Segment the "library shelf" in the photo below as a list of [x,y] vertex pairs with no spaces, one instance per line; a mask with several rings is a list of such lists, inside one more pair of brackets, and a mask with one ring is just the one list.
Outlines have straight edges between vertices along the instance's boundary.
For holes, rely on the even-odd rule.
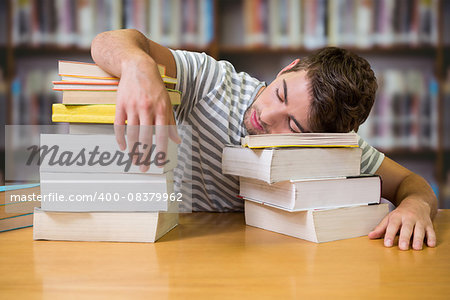
[[[221,55],[248,55],[263,54],[272,55],[277,54],[281,55],[296,54],[303,54],[312,52],[318,49],[309,49],[302,47],[298,47],[294,48],[290,47],[276,47],[278,48],[267,46],[233,46],[219,45],[219,51]],[[372,55],[393,55],[398,56],[400,52],[404,56],[435,56],[437,51],[435,46],[430,46],[403,46],[381,47],[362,48],[339,46],[359,54]],[[334,45],[325,45],[329,47]]]

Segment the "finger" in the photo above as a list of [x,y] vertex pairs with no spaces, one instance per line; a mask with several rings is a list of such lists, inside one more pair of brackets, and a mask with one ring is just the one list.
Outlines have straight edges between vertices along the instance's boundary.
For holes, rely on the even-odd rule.
[[150,167],[152,150],[153,144],[152,145],[153,130],[153,126],[151,125],[141,125],[139,131],[139,142],[141,143],[140,147],[140,151],[142,154],[142,159],[140,163],[140,171],[143,172],[147,172]]
[[155,157],[155,161],[159,167],[162,167],[167,159],[168,155],[167,154],[167,148],[169,136],[169,128],[168,124],[172,122],[175,123],[171,110],[165,111],[161,109],[160,113],[156,115],[155,120],[155,126],[156,124],[155,131],[156,142]]
[[155,152],[155,162],[159,168],[164,166],[164,162],[167,160],[168,156],[167,150],[168,146],[168,127],[167,125],[157,124],[155,128],[156,147]]
[[388,222],[389,215],[386,215],[378,225],[369,233],[368,237],[371,239],[377,239],[382,237],[385,233]]
[[398,244],[400,249],[403,250],[408,250],[411,238],[414,228],[414,224],[409,222],[406,222],[402,224],[400,232],[399,242]]
[[434,230],[433,225],[429,225],[431,226],[426,227],[426,231],[427,243],[428,247],[435,247],[436,245],[436,235]]
[[125,130],[125,123],[127,115],[126,116],[126,111],[124,110],[122,106],[116,106],[116,110],[114,124],[114,131],[116,139],[117,142],[120,150],[123,151],[126,149]]
[[139,152],[138,142],[139,134],[139,121],[137,115],[133,114],[128,114],[127,136],[128,150],[130,157],[135,165],[138,158]]
[[397,218],[393,217],[395,218],[390,217],[388,221],[388,225],[387,226],[385,235],[384,240],[384,245],[387,247],[392,247],[394,239],[400,227],[401,223],[401,219]]
[[181,142],[181,138],[178,133],[176,125],[170,125],[169,128],[169,136],[171,140],[177,144],[180,144]]
[[422,250],[425,233],[425,230],[422,224],[416,223],[414,230],[414,235],[413,239],[412,248],[415,250]]
[[178,133],[176,123],[174,116],[172,112],[170,112],[169,132],[169,136],[176,144],[180,144],[181,143],[181,139]]

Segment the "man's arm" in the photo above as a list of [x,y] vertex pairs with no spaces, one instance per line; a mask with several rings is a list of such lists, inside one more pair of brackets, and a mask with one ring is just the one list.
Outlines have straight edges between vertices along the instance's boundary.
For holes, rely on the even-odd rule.
[[[176,77],[176,63],[170,50],[148,39],[139,31],[131,29],[125,29],[100,33],[94,39],[91,46],[91,54],[94,61],[102,68],[108,72],[120,78],[116,102],[116,112],[114,125],[120,125],[115,127],[116,138],[121,149],[126,150],[126,144],[124,134],[124,123],[137,126],[128,126],[127,135],[128,146],[130,151],[137,141],[143,144],[152,145],[152,125],[176,125],[169,97],[156,65],[161,64],[166,67],[166,76]],[[162,126],[157,128],[157,146],[164,145],[160,149],[165,150],[167,142],[167,133],[176,142],[181,142],[174,126],[170,126],[168,133],[161,129],[167,128]],[[143,152],[146,158],[146,151],[150,151],[151,147],[147,147]],[[141,170],[146,171],[148,166],[141,165]]]
[[381,176],[383,181],[382,192],[382,196],[395,204],[397,208],[385,217],[375,229],[369,234],[369,238],[381,238],[384,234],[384,242],[385,246],[389,247],[393,246],[393,242],[397,233],[400,229],[399,244],[399,248],[406,251],[409,247],[411,237],[413,237],[412,247],[416,250],[422,249],[424,237],[426,236],[428,246],[433,248],[436,244],[436,237],[433,227],[432,220],[437,212],[437,199],[428,183],[420,176],[412,172],[386,157],[385,157],[376,174]]

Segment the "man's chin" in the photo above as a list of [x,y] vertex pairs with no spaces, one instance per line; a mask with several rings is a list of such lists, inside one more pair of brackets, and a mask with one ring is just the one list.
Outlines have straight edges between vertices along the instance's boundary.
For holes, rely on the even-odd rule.
[[251,127],[248,127],[244,122],[244,126],[246,130],[248,135],[252,135],[263,134],[265,133],[263,131],[259,131]]

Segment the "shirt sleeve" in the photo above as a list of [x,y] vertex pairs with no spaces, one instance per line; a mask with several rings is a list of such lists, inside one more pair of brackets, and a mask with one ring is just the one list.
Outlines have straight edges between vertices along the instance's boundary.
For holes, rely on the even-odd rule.
[[175,110],[178,120],[184,120],[190,115],[192,110],[199,101],[218,86],[223,79],[224,75],[224,71],[220,63],[213,58],[204,53],[200,53],[181,50],[171,50],[176,63],[177,75],[177,83],[175,89],[179,90],[182,94],[181,99],[181,103]]
[[362,150],[361,165],[361,174],[373,174],[377,171],[384,159],[385,155],[370,145],[358,135],[358,142],[359,146]]

